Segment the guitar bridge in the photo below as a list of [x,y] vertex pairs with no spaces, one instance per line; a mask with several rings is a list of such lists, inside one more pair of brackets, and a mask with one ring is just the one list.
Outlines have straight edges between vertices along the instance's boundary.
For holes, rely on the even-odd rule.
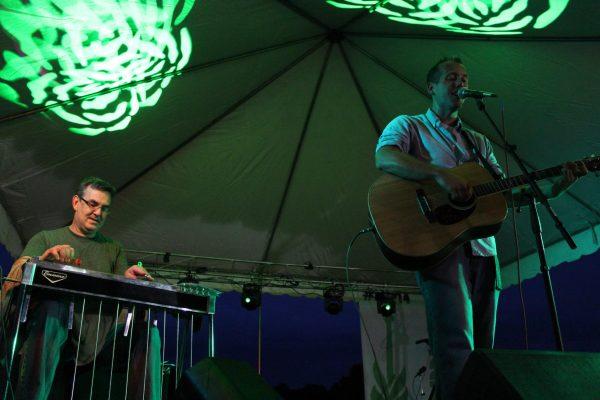
[[434,223],[437,219],[435,214],[432,210],[424,190],[419,188],[416,192],[416,196],[418,204],[422,213],[427,219],[429,223]]

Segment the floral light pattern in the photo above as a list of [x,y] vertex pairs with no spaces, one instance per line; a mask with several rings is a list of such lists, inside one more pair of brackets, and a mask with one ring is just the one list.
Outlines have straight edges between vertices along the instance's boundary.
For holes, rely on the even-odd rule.
[[339,8],[356,9],[364,9],[384,15],[391,20],[408,24],[432,26],[442,28],[448,31],[469,34],[506,35],[520,34],[524,28],[543,29],[556,20],[567,7],[569,0],[536,0],[537,8],[542,4],[544,11],[536,15],[531,9],[528,0],[326,0],[331,5]]
[[125,129],[141,108],[154,106],[174,75],[188,63],[192,48],[190,32],[180,25],[192,9],[195,0],[145,0],[3,0],[0,6],[0,24],[7,33],[14,38],[18,46],[15,50],[5,50],[0,59],[0,97],[24,107],[46,107],[49,112],[67,121],[71,132],[90,136]]

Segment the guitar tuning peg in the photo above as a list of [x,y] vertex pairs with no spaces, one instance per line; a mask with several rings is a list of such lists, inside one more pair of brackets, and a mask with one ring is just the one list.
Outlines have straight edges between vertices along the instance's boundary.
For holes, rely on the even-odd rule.
[[600,177],[600,156],[596,156],[595,153],[594,153],[589,156],[583,159],[586,163],[586,167],[588,168],[588,171],[593,172],[596,177]]

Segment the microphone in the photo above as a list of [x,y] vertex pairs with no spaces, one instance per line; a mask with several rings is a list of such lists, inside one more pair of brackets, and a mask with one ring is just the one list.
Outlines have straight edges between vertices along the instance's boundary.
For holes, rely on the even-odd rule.
[[462,99],[468,98],[481,99],[488,97],[496,97],[498,96],[494,93],[490,92],[473,90],[464,88],[459,88],[457,92],[458,97]]

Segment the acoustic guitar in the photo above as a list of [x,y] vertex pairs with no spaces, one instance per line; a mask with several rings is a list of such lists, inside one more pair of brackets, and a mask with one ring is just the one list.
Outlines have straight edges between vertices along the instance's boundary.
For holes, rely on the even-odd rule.
[[[411,181],[388,174],[382,176],[371,185],[368,196],[369,216],[376,233],[377,242],[386,258],[395,265],[405,270],[422,270],[439,263],[461,245],[470,240],[492,236],[498,232],[507,214],[507,205],[503,192],[524,186],[528,183],[523,175],[495,181],[485,168],[473,162],[450,169],[453,173],[462,177],[469,181],[473,188],[474,198],[463,204],[452,201],[447,193],[433,180]],[[535,181],[561,175],[562,165],[530,173]],[[582,159],[589,171],[598,171],[600,167],[600,157]]]

